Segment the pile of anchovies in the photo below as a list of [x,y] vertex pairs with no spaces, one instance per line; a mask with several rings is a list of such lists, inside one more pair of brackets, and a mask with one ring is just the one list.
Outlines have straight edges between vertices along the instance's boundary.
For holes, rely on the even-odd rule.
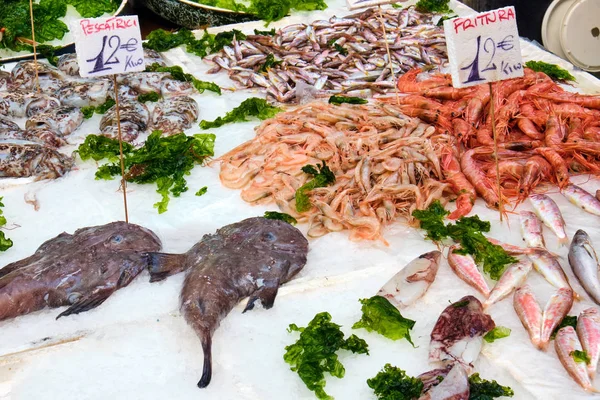
[[248,35],[245,40],[233,40],[232,46],[226,46],[219,52],[204,59],[215,66],[208,71],[213,74],[226,69],[230,78],[244,88],[259,87],[265,88],[269,96],[282,103],[296,101],[302,86],[310,88],[313,97],[327,96],[333,94],[346,94],[359,95],[358,91],[369,90],[376,93],[383,93],[392,90],[394,86],[388,54],[388,47],[394,74],[401,74],[414,67],[428,65],[443,67],[447,60],[446,44],[443,28],[433,24],[434,15],[421,13],[411,7],[401,10],[372,8],[362,12],[342,18],[333,17],[328,20],[318,20],[309,25],[295,24],[280,29],[274,36],[262,35]]

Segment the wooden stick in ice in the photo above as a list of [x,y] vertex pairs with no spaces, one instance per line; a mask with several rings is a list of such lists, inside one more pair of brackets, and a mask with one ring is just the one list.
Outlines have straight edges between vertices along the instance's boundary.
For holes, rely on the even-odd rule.
[[126,184],[125,175],[124,160],[123,147],[121,127],[120,120],[120,114],[118,90],[118,85],[116,75],[113,75],[114,91],[116,114],[118,137],[120,153],[120,157],[121,175],[122,176],[121,185],[123,192],[123,197],[125,216],[125,220],[128,224],[128,208],[127,203]]
[[33,9],[33,0],[29,0],[30,10],[30,18],[32,37],[33,54],[34,58],[35,76],[35,86],[38,93],[40,92],[37,57],[36,45],[35,36],[34,22]]
[[492,125],[492,129],[494,144],[494,155],[495,159],[496,175],[498,195],[498,201],[500,216],[500,222],[504,221],[503,220],[503,208],[501,188],[499,169],[498,150],[497,138],[496,129],[495,112],[494,105],[494,99],[492,83],[489,81],[490,99],[490,113]]

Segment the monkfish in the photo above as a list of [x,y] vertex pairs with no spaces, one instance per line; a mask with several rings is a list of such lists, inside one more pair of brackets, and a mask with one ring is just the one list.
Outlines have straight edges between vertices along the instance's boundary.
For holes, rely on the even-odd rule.
[[308,242],[301,232],[286,222],[256,217],[219,228],[215,234],[206,235],[185,254],[148,253],[148,262],[152,282],[161,280],[172,274],[187,270],[180,298],[180,308],[186,320],[200,338],[204,355],[203,373],[197,387],[204,388],[209,384],[212,376],[211,355],[212,336],[220,323],[241,299],[250,296],[244,312],[253,308],[256,300],[260,300],[264,308],[268,309],[272,307],[280,285],[288,281],[303,268],[307,260]]
[[161,250],[161,242],[153,232],[140,226],[120,221],[104,225],[77,229],[74,234],[63,233],[43,243],[32,256],[7,265],[0,269],[0,321],[33,312],[48,307],[52,308],[70,306],[56,318],[90,310],[100,305],[115,291],[128,285],[148,265],[144,253]]

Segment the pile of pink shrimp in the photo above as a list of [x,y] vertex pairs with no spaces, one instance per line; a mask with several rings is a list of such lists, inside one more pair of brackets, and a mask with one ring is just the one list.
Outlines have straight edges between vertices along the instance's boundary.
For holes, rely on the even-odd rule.
[[[445,203],[448,195],[454,197],[450,185],[442,182],[442,149],[454,146],[455,139],[447,133],[441,133],[433,126],[402,113],[396,105],[382,103],[359,105],[334,105],[321,102],[312,102],[289,112],[281,113],[257,126],[255,138],[235,148],[218,159],[221,165],[220,180],[228,188],[242,189],[241,196],[246,202],[257,204],[276,203],[280,210],[310,224],[308,236],[318,237],[333,231],[349,230],[351,240],[383,240],[382,228],[398,217],[404,217],[412,224],[412,210],[425,208],[436,199]],[[308,192],[312,207],[308,212],[297,213],[295,202],[296,190],[312,177],[300,169],[307,164],[322,164],[323,160],[335,175],[336,181],[331,185]]]

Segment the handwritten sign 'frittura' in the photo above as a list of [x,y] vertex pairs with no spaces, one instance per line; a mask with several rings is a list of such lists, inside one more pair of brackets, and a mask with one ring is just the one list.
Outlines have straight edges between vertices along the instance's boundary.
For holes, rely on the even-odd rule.
[[510,6],[465,17],[460,17],[444,21],[444,26],[453,85],[458,88],[507,79],[520,77],[524,75],[514,7]]
[[100,76],[131,72],[143,71],[145,67],[140,28],[137,16],[116,16],[118,17],[81,19],[74,21],[71,25],[71,31],[74,35],[77,57],[81,76],[85,77]]

